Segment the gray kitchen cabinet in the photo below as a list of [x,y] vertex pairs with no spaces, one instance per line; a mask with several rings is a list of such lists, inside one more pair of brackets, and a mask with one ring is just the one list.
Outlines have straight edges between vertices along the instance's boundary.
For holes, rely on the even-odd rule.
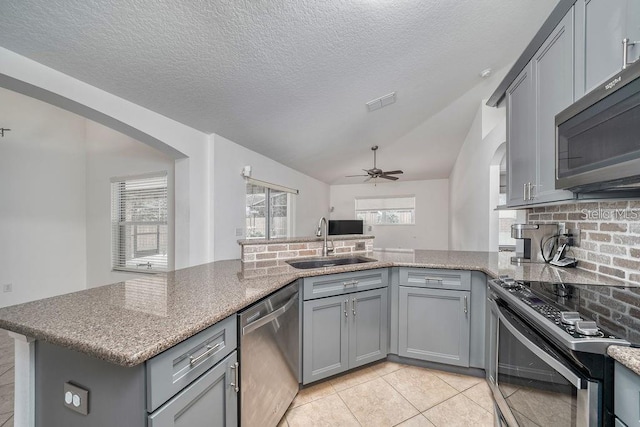
[[[579,98],[622,69],[623,52],[622,41],[625,37],[633,41],[640,41],[640,2],[636,0],[579,0],[575,3],[577,23],[575,35],[576,45],[576,74],[578,78],[576,86],[576,98]],[[629,61],[637,59],[640,53],[640,44],[628,48],[628,55]]]
[[617,421],[620,425],[632,426],[636,426],[640,425],[640,376],[616,361],[614,375],[614,410]]
[[470,292],[452,290],[399,286],[399,328],[398,343],[400,356],[458,366],[469,367],[470,319],[469,310]]
[[387,297],[388,291],[386,287],[378,289],[310,300],[303,303],[303,383],[307,384],[386,357],[388,328],[387,319]]
[[575,8],[571,8],[506,92],[507,108],[507,161],[508,193],[507,206],[514,207],[574,199],[573,192],[555,189],[556,152],[555,145],[555,115],[574,102],[574,32]]
[[535,167],[536,147],[534,122],[535,112],[535,102],[533,85],[532,66],[531,61],[506,91],[507,113],[507,206],[519,206],[526,205],[529,201],[529,191],[535,180]]
[[237,353],[234,351],[221,362],[175,396],[159,409],[148,417],[148,427],[213,426],[236,426],[238,409],[237,402],[237,394],[235,387],[237,364]]
[[540,203],[572,199],[574,193],[564,190],[555,190],[555,183],[556,157],[555,150],[555,115],[573,103],[574,96],[574,10],[572,7],[532,59],[533,82],[535,105],[536,163],[536,174],[535,185],[531,191],[531,202]]

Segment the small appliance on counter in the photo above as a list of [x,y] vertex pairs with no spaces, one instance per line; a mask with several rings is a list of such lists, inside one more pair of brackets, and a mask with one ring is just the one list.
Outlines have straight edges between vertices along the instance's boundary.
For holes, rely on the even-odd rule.
[[513,224],[511,227],[511,237],[517,240],[516,245],[516,255],[510,259],[513,264],[530,263],[544,263],[549,262],[554,252],[559,232],[558,224]]
[[329,220],[328,229],[328,235],[340,235],[363,234],[364,229],[363,224],[363,220]]

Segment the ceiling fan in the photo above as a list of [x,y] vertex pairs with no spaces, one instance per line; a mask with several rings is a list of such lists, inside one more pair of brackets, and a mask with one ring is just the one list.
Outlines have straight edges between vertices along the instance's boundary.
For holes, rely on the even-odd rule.
[[373,168],[369,169],[362,169],[367,174],[359,175],[350,175],[345,177],[367,177],[364,182],[368,182],[369,180],[374,179],[381,178],[394,181],[400,178],[391,175],[403,174],[403,170],[384,171],[378,168],[376,164],[376,152],[379,146],[374,146],[370,148],[373,152],[374,158],[374,163]]

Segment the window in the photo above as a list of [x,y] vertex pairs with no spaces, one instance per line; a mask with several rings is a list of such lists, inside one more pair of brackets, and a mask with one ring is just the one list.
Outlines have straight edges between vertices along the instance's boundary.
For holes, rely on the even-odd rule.
[[355,198],[355,215],[356,219],[363,220],[366,225],[411,225],[415,224],[415,196],[403,196],[401,197],[363,198]]
[[112,204],[112,266],[113,270],[138,271],[166,271],[168,264],[167,248],[168,244],[168,205],[167,176],[166,172],[161,174],[124,178],[113,178],[111,184]]
[[292,190],[274,184],[270,184],[251,179],[247,179],[246,190],[246,239],[261,239],[280,238],[289,237],[292,233],[293,211],[293,194],[297,194],[297,190]]

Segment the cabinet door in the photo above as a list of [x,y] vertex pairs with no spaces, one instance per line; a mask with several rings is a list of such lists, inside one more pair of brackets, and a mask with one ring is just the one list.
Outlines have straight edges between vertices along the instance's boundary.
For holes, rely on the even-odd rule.
[[638,0],[580,0],[575,4],[582,8],[579,14],[583,15],[582,24],[582,31],[577,32],[577,47],[584,47],[577,57],[582,60],[576,64],[576,71],[584,73],[584,90],[580,91],[578,97],[590,91],[613,74],[621,70],[622,66],[622,40],[627,36],[627,11],[628,3]]
[[148,427],[175,427],[210,426],[214,427],[237,426],[237,395],[234,384],[237,355],[235,351],[198,379],[148,417]]
[[349,344],[348,329],[348,322],[351,314],[350,307],[350,295],[343,295],[313,300],[305,301],[303,307],[303,383],[305,384],[340,373],[348,369]]
[[573,192],[555,189],[556,162],[555,127],[555,115],[567,107],[573,102],[574,78],[574,46],[573,39],[574,17],[574,10],[572,7],[567,14],[532,59],[536,108],[537,164],[536,175],[536,185],[532,190],[532,202],[537,203],[573,199]]
[[399,352],[400,356],[466,367],[469,367],[469,341],[470,337],[469,310],[469,303],[470,291],[459,291],[404,287],[400,286]]
[[360,366],[386,357],[388,350],[387,337],[388,333],[387,312],[387,300],[388,288],[350,294],[350,305],[351,315],[349,323],[349,369]]
[[535,113],[535,102],[533,89],[532,66],[531,61],[507,90],[506,96],[507,104],[507,146],[508,196],[507,205],[512,206],[519,206],[527,204],[525,187],[529,183],[535,183],[535,158],[536,154],[534,121]]

